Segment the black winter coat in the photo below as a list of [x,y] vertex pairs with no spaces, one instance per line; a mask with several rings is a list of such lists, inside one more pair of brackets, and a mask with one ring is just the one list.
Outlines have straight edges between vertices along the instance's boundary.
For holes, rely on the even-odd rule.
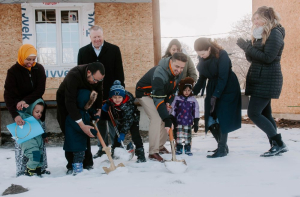
[[[37,100],[42,97],[45,91],[46,77],[44,68],[41,64],[37,63],[34,67],[31,68],[31,72],[22,66],[18,62],[14,65],[8,69],[6,78],[4,86],[4,99],[7,107],[13,119],[19,115],[17,111],[16,106],[19,101],[24,100],[27,104],[31,104]],[[44,120],[45,116],[42,116],[42,120]]]
[[125,91],[127,99],[125,103],[124,100],[125,102],[125,98],[120,106],[115,106],[115,105],[111,100],[107,100],[103,106],[102,105],[101,119],[106,120],[110,120],[110,118],[108,114],[107,113],[110,106],[114,118],[117,125],[118,131],[121,133],[127,134],[128,130],[130,130],[131,127],[134,122],[139,122],[140,117],[140,113],[134,103],[135,98],[133,96],[130,92],[126,91]]
[[253,45],[247,49],[246,54],[247,60],[251,62],[251,65],[248,71],[246,81],[246,87],[245,94],[257,97],[266,98],[279,98],[282,88],[283,83],[283,79],[280,62],[282,53],[284,47],[284,43],[285,31],[283,27],[279,26],[272,29],[270,35],[267,39],[265,45],[261,45],[261,39],[254,41]]
[[124,75],[122,60],[121,53],[119,47],[117,46],[104,41],[104,44],[100,53],[99,56],[97,56],[91,43],[83,47],[79,50],[78,57],[78,65],[87,64],[95,62],[100,62],[104,65],[105,69],[105,76],[103,82],[103,98],[104,100],[108,99],[109,93],[110,88],[115,80],[119,80],[120,81],[122,86],[125,87],[124,80],[125,80]]
[[90,84],[87,80],[87,65],[82,65],[74,67],[70,70],[60,85],[56,95],[57,107],[57,119],[61,129],[64,134],[65,130],[65,121],[68,114],[74,122],[82,118],[80,111],[76,104],[77,98],[77,93],[80,89],[95,90],[98,94],[97,98],[93,106],[96,109],[100,109],[102,106],[102,81],[95,84]]
[[218,97],[215,108],[216,115],[219,121],[220,126],[222,133],[228,133],[237,129],[241,128],[241,92],[239,83],[237,78],[235,74],[231,69],[232,65],[228,55],[226,51],[222,50],[221,49],[219,58],[217,58],[212,55],[206,59],[200,58],[199,64],[197,65],[197,69],[199,72],[199,78],[194,88],[194,94],[197,95],[202,88],[202,95],[205,88],[206,82],[208,78],[208,82],[206,87],[205,108],[205,131],[208,132],[208,119],[210,115],[210,107],[211,109],[210,101],[212,96]]

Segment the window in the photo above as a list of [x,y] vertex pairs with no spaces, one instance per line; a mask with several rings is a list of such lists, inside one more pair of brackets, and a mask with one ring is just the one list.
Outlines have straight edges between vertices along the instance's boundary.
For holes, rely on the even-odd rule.
[[35,19],[36,41],[36,45],[38,53],[37,62],[38,62],[45,66],[49,66],[53,67],[58,66],[73,66],[77,65],[77,56],[80,45],[79,22],[79,10],[75,9],[65,9],[62,8],[58,9],[35,9]]

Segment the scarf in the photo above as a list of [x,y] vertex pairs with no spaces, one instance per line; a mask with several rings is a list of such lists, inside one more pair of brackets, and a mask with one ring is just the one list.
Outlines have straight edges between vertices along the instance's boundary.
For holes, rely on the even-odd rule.
[[264,27],[262,26],[260,26],[256,28],[253,30],[253,37],[256,39],[261,39],[262,38],[262,34],[264,30]]
[[[31,71],[31,67],[25,67],[24,60],[29,57],[27,56],[33,55],[37,56],[37,51],[33,45],[29,44],[25,44],[23,45],[19,48],[18,55],[18,63],[22,66],[30,71]],[[36,64],[36,62],[34,62],[32,67],[34,67]]]

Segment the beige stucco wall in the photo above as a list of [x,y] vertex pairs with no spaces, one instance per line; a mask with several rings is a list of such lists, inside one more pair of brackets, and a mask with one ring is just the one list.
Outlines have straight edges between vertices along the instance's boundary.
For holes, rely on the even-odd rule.
[[18,48],[22,45],[22,41],[21,32],[22,31],[21,26],[22,21],[21,18],[21,4],[0,4],[0,44],[1,48],[0,53],[0,57],[1,61],[0,66],[0,91],[3,91],[4,87],[5,77],[6,79],[7,69],[9,68],[16,62],[17,58],[17,54]]
[[[125,81],[126,87],[135,87],[136,83],[150,68],[154,66],[153,41],[152,10],[152,3],[95,3],[95,24],[102,26],[104,31],[105,40],[120,47],[122,55],[125,75]],[[0,56],[1,60],[0,79],[0,93],[4,91],[4,85],[7,69],[13,65],[16,61],[18,48],[22,45],[21,28],[22,19],[21,12],[21,4],[0,4],[0,37],[1,51]],[[46,89],[58,88],[63,79],[64,78],[47,78]],[[55,90],[46,90],[45,94],[55,94]],[[55,95],[52,96],[55,100]]]
[[300,53],[300,38],[299,34],[300,30],[300,0],[288,0],[284,1],[280,0],[253,0],[253,12],[255,12],[259,6],[271,6],[280,14],[281,18],[281,23],[284,27],[286,32],[285,43],[285,47],[283,53],[281,62],[283,75],[284,79],[282,92],[280,98],[272,100],[272,105],[273,113],[286,114],[300,114],[300,107],[288,107],[291,106],[300,106]]
[[127,87],[135,87],[137,82],[150,68],[154,66],[153,39],[152,12],[152,3],[95,3],[95,23],[101,26],[104,30],[104,36],[106,41],[118,45],[121,50],[125,75],[125,83]]

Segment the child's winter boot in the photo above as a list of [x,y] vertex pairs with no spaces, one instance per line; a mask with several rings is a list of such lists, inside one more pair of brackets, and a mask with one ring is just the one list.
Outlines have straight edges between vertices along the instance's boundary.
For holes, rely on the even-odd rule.
[[77,174],[82,172],[83,170],[83,163],[74,163],[72,164],[73,170],[73,174],[74,176],[77,175]]
[[185,154],[189,156],[193,156],[193,153],[191,151],[191,145],[190,144],[186,144],[184,147],[185,151]]
[[176,155],[181,155],[183,152],[183,145],[181,144],[177,144],[176,147]]
[[144,152],[144,148],[143,147],[139,147],[141,148],[137,148],[135,151],[135,155],[137,156],[137,161],[135,162],[140,163],[146,162],[145,153]]

